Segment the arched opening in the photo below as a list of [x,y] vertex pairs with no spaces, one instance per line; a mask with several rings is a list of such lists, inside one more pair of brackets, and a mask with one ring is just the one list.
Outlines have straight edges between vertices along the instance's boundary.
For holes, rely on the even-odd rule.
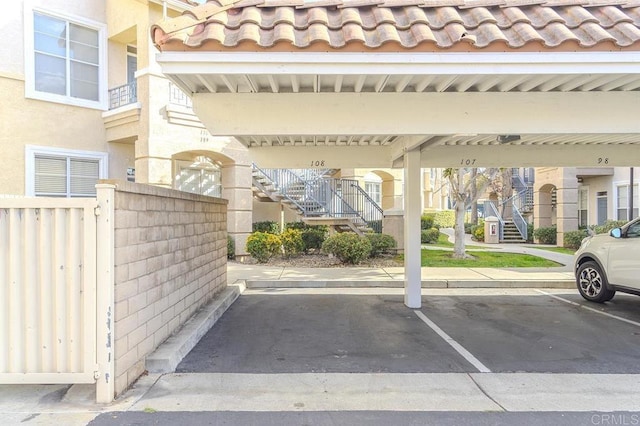
[[388,172],[380,170],[372,170],[363,177],[365,186],[365,190],[374,201],[384,210],[388,210],[396,208],[402,208],[401,191],[402,180]]
[[537,192],[536,215],[536,227],[549,227],[557,223],[557,211],[556,207],[557,203],[556,196],[556,186],[551,184],[542,185]]
[[217,197],[223,197],[223,171],[225,167],[234,163],[231,159],[219,153],[203,151],[189,151],[176,154],[172,156],[172,165],[173,187],[178,190],[203,195]]

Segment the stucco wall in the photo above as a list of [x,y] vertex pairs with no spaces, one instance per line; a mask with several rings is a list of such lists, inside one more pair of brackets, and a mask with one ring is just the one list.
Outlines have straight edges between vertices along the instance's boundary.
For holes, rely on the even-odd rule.
[[118,395],[135,381],[145,370],[145,358],[168,337],[182,326],[195,312],[226,286],[226,216],[227,200],[195,195],[167,189],[124,182],[114,182],[118,185],[115,202],[115,391]]

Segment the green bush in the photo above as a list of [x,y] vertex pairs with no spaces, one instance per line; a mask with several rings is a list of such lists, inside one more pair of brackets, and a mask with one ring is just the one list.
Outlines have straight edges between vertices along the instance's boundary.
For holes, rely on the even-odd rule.
[[529,243],[533,243],[534,241],[534,226],[532,223],[528,223],[527,226],[527,238],[526,242]]
[[624,225],[624,224],[628,222],[623,220],[622,221],[618,221],[608,220],[602,225],[596,226],[594,229],[595,233],[598,234],[607,233],[611,231],[612,229],[620,227]]
[[296,256],[302,253],[305,248],[302,236],[303,234],[301,230],[295,229],[286,229],[281,235],[280,233],[280,237],[285,257],[291,257]]
[[268,261],[272,257],[280,252],[281,246],[281,241],[279,236],[277,235],[265,232],[255,232],[248,236],[246,246],[247,252],[259,262],[264,263]]
[[478,225],[471,223],[464,223],[465,234],[472,234],[472,228]]
[[368,238],[359,236],[354,233],[346,232],[333,235],[327,238],[322,245],[322,251],[333,255],[343,263],[353,264],[357,264],[369,257],[371,250],[371,244]]
[[303,222],[290,222],[285,225],[285,229],[296,229],[302,231],[302,238],[304,245],[303,251],[307,253],[311,250],[320,250],[325,239],[328,233],[328,227],[323,225],[309,225]]
[[444,211],[439,211],[435,213],[434,222],[434,227],[441,228],[453,228],[455,224],[455,210],[442,210]]
[[439,238],[440,232],[438,228],[432,227],[432,228],[424,230],[421,231],[421,243],[426,244],[430,244],[437,243]]
[[434,224],[435,213],[424,213],[421,217],[421,230],[425,230],[433,228]]
[[387,234],[370,233],[366,235],[371,245],[370,257],[378,257],[392,249],[396,247],[397,243],[392,236]]
[[555,245],[557,242],[557,230],[555,225],[550,227],[543,227],[535,229],[533,233],[534,238],[537,239],[540,244],[546,244]]
[[485,227],[483,223],[482,225],[478,225],[474,227],[472,232],[472,236],[475,241],[484,242],[485,240]]
[[262,221],[253,223],[252,228],[253,232],[263,232],[273,234],[278,234],[280,231],[278,222],[273,221]]
[[235,243],[231,236],[227,236],[227,257],[230,261],[231,260],[235,259]]
[[564,236],[563,246],[566,248],[577,249],[579,248],[583,239],[588,236],[587,230],[578,230],[576,231],[570,231],[565,233]]

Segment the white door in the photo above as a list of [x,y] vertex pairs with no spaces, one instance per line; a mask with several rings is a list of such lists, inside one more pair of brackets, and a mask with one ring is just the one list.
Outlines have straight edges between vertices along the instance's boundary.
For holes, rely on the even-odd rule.
[[611,284],[640,289],[640,262],[638,254],[640,251],[640,221],[637,221],[627,229],[626,234],[612,242],[609,252],[608,265],[608,279]]

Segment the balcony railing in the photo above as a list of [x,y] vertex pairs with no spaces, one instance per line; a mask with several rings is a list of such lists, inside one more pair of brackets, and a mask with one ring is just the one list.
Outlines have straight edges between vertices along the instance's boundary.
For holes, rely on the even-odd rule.
[[109,90],[109,109],[112,110],[127,105],[137,102],[137,85],[135,81],[121,86],[119,86]]
[[179,87],[172,83],[170,83],[169,86],[170,93],[169,94],[169,101],[171,104],[183,106],[188,108],[192,108],[192,102],[191,98],[186,95]]

